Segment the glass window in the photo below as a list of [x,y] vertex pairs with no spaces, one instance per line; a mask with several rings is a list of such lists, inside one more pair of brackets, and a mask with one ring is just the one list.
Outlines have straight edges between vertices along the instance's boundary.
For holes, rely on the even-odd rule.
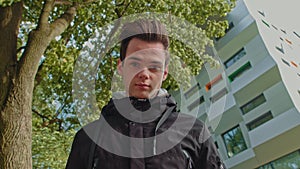
[[225,31],[225,33],[229,32],[234,26],[233,22],[230,22],[228,27]]
[[192,110],[204,102],[204,97],[202,96],[196,100],[187,107],[190,112]]
[[298,67],[298,65],[293,61],[291,61],[291,64],[296,67]]
[[251,66],[250,62],[248,62],[242,66],[234,72],[228,77],[230,81],[231,82],[235,80],[235,79],[239,77],[245,72],[251,68]]
[[285,39],[286,42],[291,45],[293,44],[292,41],[288,40],[290,39]]
[[293,31],[294,34],[299,38],[300,38],[300,36],[297,32]]
[[244,138],[242,134],[242,132],[239,126],[237,126],[223,134],[222,136],[225,144],[226,145],[227,153],[228,157],[230,158],[239,153],[247,149],[247,147]]
[[289,62],[282,58],[283,59],[281,59],[283,63],[284,63],[288,66],[290,66]]
[[265,102],[266,102],[266,100],[263,94],[262,94],[258,96],[253,99],[241,107],[242,113],[245,114],[251,111],[252,110]]
[[262,20],[261,20],[267,27],[271,27],[270,26],[266,21]]
[[282,33],[283,32],[285,35],[286,33],[286,31],[282,29],[280,29]]
[[265,123],[273,118],[272,114],[269,110],[268,112],[259,117],[247,124],[247,127],[249,131],[254,129],[255,128],[256,128],[261,125]]
[[190,97],[194,94],[198,92],[199,92],[199,91],[201,88],[199,83],[197,83],[197,84],[188,90],[184,95],[186,99]]
[[217,149],[219,149],[218,143],[216,141],[214,142]]
[[222,80],[222,75],[220,74],[217,76],[211,81],[205,85],[206,92],[207,91],[209,91],[210,90],[212,86],[216,84]]
[[284,49],[282,44],[281,43],[281,47],[275,46],[275,48],[283,54],[284,54]]
[[241,49],[237,52],[230,58],[226,61],[224,63],[225,67],[227,68],[231,66],[240,59],[247,54],[246,53],[246,52],[244,48]]
[[300,167],[300,150],[296,150],[298,151],[295,151],[278,159],[257,168],[258,169],[299,169]]
[[273,25],[272,25],[273,28],[277,30],[279,29],[275,26]]
[[258,9],[258,13],[265,17],[265,13],[263,11],[259,11]]
[[209,99],[212,101],[210,102],[214,103],[215,102],[227,94],[228,92],[227,88],[224,88],[221,90]]

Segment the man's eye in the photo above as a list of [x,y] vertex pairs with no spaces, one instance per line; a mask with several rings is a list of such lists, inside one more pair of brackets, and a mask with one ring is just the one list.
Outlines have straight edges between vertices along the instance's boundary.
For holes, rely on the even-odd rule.
[[140,65],[140,64],[135,62],[131,62],[130,65],[130,66],[135,67],[139,67]]
[[156,72],[162,71],[162,67],[160,66],[149,66],[148,69],[149,71]]

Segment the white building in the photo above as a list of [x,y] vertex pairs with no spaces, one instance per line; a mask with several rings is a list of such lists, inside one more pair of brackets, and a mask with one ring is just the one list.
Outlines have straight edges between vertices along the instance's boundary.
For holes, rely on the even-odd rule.
[[[208,123],[214,138],[227,167],[231,169],[251,169],[255,168],[264,169],[296,169],[300,168],[300,32],[276,25],[269,19],[271,15],[265,12],[265,8],[260,6],[251,4],[254,0],[244,1],[238,0],[237,5],[233,11],[227,15],[230,26],[225,36],[215,41],[215,47],[223,67],[219,69],[210,69],[208,64],[202,70],[191,88],[185,92],[186,102],[183,103],[185,111],[198,112],[198,117]],[[270,3],[268,8],[272,8],[272,3]]]

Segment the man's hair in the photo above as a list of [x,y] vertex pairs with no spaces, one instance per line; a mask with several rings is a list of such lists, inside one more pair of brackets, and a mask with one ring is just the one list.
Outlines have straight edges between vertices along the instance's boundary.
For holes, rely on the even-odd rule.
[[[162,23],[156,20],[152,20],[141,19],[125,24],[124,24],[121,30],[120,38],[121,40],[120,58],[122,62],[125,59],[127,47],[131,39],[136,38],[137,38],[144,41],[151,42],[160,42],[164,45],[164,50],[167,50],[169,46],[169,38],[167,33],[166,28]],[[169,60],[169,58],[168,53],[167,55],[166,53],[167,60],[166,58],[167,64]]]

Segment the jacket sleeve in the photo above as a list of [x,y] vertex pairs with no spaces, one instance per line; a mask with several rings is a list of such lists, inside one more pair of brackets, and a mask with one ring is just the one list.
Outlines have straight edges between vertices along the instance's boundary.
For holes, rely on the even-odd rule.
[[217,149],[209,131],[205,125],[204,125],[198,140],[199,142],[198,158],[195,162],[195,168],[198,169],[226,169],[226,168],[221,159]]
[[89,148],[90,142],[89,137],[88,137],[83,129],[80,129],[76,134],[74,138],[69,156],[67,161],[66,168],[67,169],[86,169],[88,158]]

